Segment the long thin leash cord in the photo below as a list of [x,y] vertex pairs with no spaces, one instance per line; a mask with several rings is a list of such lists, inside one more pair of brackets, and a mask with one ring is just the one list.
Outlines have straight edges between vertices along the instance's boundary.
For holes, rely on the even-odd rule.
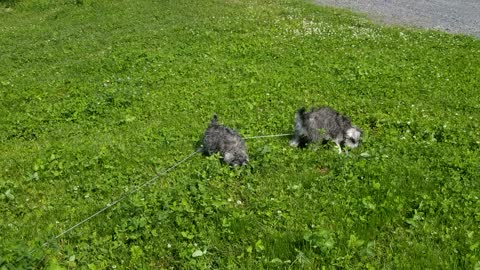
[[46,246],[57,239],[68,233],[84,223],[110,208],[122,201],[131,195],[144,187],[149,185],[155,181],[161,176],[166,174],[188,160],[201,151],[201,149],[197,149],[197,150],[193,152],[184,158],[173,165],[157,173],[154,177],[147,181],[121,196],[115,200],[107,204],[107,206],[99,210],[93,214],[72,226],[45,242],[39,247],[32,250],[29,254],[32,254],[39,249]]

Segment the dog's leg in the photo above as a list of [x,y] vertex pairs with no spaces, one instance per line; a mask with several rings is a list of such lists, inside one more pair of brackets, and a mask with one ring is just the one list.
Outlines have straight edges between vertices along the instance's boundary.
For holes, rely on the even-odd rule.
[[295,131],[294,136],[290,141],[290,146],[294,147],[298,147],[300,143],[300,136],[298,131]]
[[339,142],[335,141],[335,143],[338,148],[338,153],[341,154],[342,154],[342,151],[341,146]]
[[290,146],[294,147],[298,147],[299,145],[299,139],[297,138],[293,138],[290,142]]

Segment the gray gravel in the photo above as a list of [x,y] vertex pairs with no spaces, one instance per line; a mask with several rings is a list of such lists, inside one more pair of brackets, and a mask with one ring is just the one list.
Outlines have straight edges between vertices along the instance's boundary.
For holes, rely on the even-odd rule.
[[368,14],[373,20],[389,24],[397,24],[438,30],[453,33],[460,33],[475,36],[480,39],[480,0],[314,0],[317,4],[346,8],[359,12]]

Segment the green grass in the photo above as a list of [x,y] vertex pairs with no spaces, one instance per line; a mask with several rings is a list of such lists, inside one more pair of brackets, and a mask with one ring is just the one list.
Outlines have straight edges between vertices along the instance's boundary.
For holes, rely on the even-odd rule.
[[[185,0],[97,1],[10,0],[0,2],[0,213],[0,268],[101,269],[329,269],[480,269],[480,79],[480,40],[469,37],[375,25],[363,17],[294,0]],[[213,113],[218,113],[220,121],[248,136],[291,132],[294,111],[301,106],[329,105],[348,115],[364,132],[363,145],[346,155],[338,155],[333,143],[299,150],[288,147],[288,138],[248,140],[251,164],[245,168],[230,168],[220,163],[218,158],[198,155],[149,186],[43,248],[42,244],[192,152]]]

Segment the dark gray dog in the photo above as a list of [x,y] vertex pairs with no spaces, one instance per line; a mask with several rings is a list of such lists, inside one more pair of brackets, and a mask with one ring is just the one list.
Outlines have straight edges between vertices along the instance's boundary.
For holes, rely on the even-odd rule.
[[297,147],[312,142],[322,142],[325,140],[330,140],[336,143],[339,153],[342,153],[341,145],[345,145],[351,148],[355,148],[359,145],[362,132],[358,127],[352,125],[350,120],[329,107],[324,106],[316,109],[312,108],[310,112],[306,112],[305,108],[301,108],[295,113],[294,136],[290,143],[291,146]]
[[220,153],[225,163],[235,166],[240,165],[246,165],[248,162],[248,155],[244,139],[234,130],[217,123],[217,115],[215,114],[204,134],[203,141],[202,152],[206,155],[210,155],[216,153]]

